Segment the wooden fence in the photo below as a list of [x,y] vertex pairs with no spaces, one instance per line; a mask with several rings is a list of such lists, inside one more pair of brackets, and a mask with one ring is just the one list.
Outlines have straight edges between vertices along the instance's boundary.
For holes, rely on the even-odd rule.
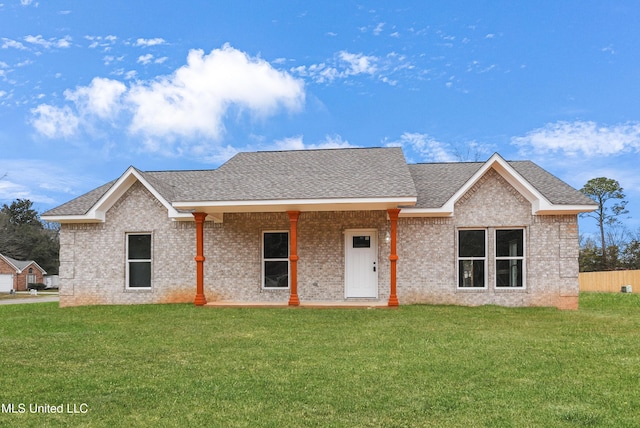
[[591,272],[579,273],[580,291],[620,292],[623,285],[631,285],[633,293],[640,293],[640,270],[627,270],[625,271]]

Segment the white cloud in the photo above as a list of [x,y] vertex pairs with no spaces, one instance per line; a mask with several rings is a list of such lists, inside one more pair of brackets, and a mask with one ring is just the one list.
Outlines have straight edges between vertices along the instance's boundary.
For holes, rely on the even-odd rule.
[[527,154],[532,152],[539,154],[560,152],[569,156],[575,156],[579,155],[589,157],[609,156],[627,153],[640,153],[640,123],[633,122],[611,126],[601,126],[591,121],[562,122],[546,124],[544,127],[536,129],[521,137],[512,137],[512,144],[517,145],[522,153]]
[[152,62],[156,64],[161,64],[165,62],[168,58],[169,57],[164,57],[156,58],[151,54],[146,54],[138,57],[137,62],[142,64],[145,65],[149,64]]
[[156,38],[148,39],[138,38],[136,41],[135,46],[142,46],[146,47],[159,45],[166,44],[166,41],[162,38]]
[[21,42],[6,38],[2,38],[2,44],[1,48],[4,49],[13,48],[21,50],[23,50],[27,49]]
[[145,65],[150,63],[153,58],[153,55],[151,54],[146,54],[138,57],[137,62],[142,64]]
[[45,104],[42,104],[30,111],[34,117],[31,122],[35,129],[41,134],[49,138],[64,138],[69,137],[75,134],[79,125],[79,119],[69,106],[59,108]]
[[72,91],[68,90],[64,92],[65,98],[70,101],[74,102],[78,111],[87,114],[92,114],[102,119],[107,119],[113,117],[122,107],[121,97],[126,90],[126,86],[121,82],[114,80],[95,77],[89,86],[79,87]]
[[327,135],[324,140],[314,144],[305,144],[303,140],[303,136],[297,136],[275,141],[275,150],[303,150],[320,149],[343,148],[357,147],[342,139],[340,135],[331,136]]
[[344,51],[342,51],[338,54],[340,59],[348,64],[349,68],[347,72],[350,75],[355,75],[363,73],[368,74],[374,74],[376,70],[375,62],[377,61],[377,58],[373,56],[367,56],[363,54],[355,54]]
[[104,51],[109,51],[113,45],[117,41],[117,37],[112,35],[101,37],[103,36],[85,36],[85,39],[91,42],[88,48],[93,49],[99,47],[104,48]]
[[258,58],[252,58],[226,44],[222,49],[213,50],[208,56],[201,50],[191,50],[188,56],[187,64],[176,71],[173,75],[159,79],[150,83],[142,83],[133,87],[128,95],[128,99],[133,107],[134,115],[130,128],[132,132],[157,137],[173,136],[192,137],[200,135],[215,139],[219,138],[223,130],[222,118],[231,104],[242,110],[246,109],[259,116],[268,116],[275,113],[280,106],[290,110],[297,110],[304,101],[304,92],[303,83],[287,74],[276,70],[267,62]]
[[331,64],[323,63],[296,67],[290,70],[303,77],[309,77],[317,83],[330,83],[337,79],[343,79],[362,74],[374,75],[378,70],[376,64],[380,58],[373,56],[368,56],[361,53],[352,53],[345,51],[339,51],[336,55]]
[[40,35],[35,36],[29,35],[23,38],[28,43],[29,43],[41,46],[46,49],[57,48],[66,48],[70,47],[71,38],[70,36],[66,36],[60,39],[53,38],[49,39],[45,39]]
[[378,23],[376,27],[373,30],[373,34],[377,36],[378,35],[382,32],[384,27],[385,23]]
[[612,45],[608,45],[608,46],[601,48],[600,51],[603,52],[608,53],[612,55],[616,54],[616,52]]
[[398,146],[402,147],[406,150],[408,157],[412,158],[411,154],[416,154],[418,159],[412,161],[422,162],[426,161],[437,162],[452,162],[458,160],[451,152],[451,148],[449,144],[440,142],[427,134],[405,132],[401,135],[400,139],[386,144],[389,146]]
[[133,134],[141,136],[147,150],[170,154],[176,140],[180,140],[179,151],[193,153],[205,150],[212,142],[219,140],[224,130],[223,120],[229,108],[237,109],[238,113],[247,112],[256,117],[263,118],[273,115],[283,108],[290,111],[297,111],[303,105],[305,98],[304,83],[287,73],[276,70],[267,62],[259,58],[254,58],[225,44],[221,49],[216,49],[207,55],[202,50],[191,50],[187,58],[187,64],[176,70],[173,74],[150,81],[137,81],[128,87],[120,81],[97,77],[88,85],[63,92],[68,105],[60,107],[43,104],[32,110],[32,124],[39,133],[50,138],[67,138],[83,130],[90,130],[100,126],[101,121],[109,121],[121,113],[119,118],[126,121],[119,126]]

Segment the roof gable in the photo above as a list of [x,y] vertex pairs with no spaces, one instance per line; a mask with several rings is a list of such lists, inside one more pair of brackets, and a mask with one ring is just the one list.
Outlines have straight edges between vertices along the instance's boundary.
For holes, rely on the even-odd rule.
[[[453,216],[455,203],[468,191],[492,168],[531,203],[533,215],[561,214],[573,214],[593,210],[596,206],[591,200],[541,168],[531,162],[507,162],[497,153],[484,163],[465,163],[433,164],[438,166],[422,168],[418,164],[411,170],[419,192],[418,201],[415,208],[404,208],[401,212],[401,216]],[[427,177],[433,174],[438,177]],[[427,186],[427,182],[432,186]]]
[[[106,213],[124,194],[136,181],[140,182],[167,209],[169,218],[192,218],[191,214],[177,211],[160,191],[169,196],[172,191],[151,176],[147,178],[142,172],[131,166],[116,180],[105,185],[74,200],[76,206],[71,206],[71,202],[43,214],[42,218],[48,221],[61,222],[80,222],[84,223],[97,222],[104,222]],[[64,211],[65,205],[69,205],[66,209],[74,209],[85,208],[84,213],[68,213]]]
[[0,254],[0,260],[2,260],[13,269],[15,270],[17,274],[21,274],[24,270],[31,266],[39,270],[44,274],[47,272],[34,261],[30,260],[26,261],[22,261],[14,259],[10,257]]

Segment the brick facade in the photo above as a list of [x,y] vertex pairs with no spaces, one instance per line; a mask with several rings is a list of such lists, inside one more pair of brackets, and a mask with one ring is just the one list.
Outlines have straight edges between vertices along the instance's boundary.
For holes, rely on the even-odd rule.
[[[13,290],[18,291],[26,291],[27,289],[28,282],[32,282],[38,284],[44,283],[43,271],[32,263],[24,268],[20,273],[17,272],[15,267],[7,263],[4,259],[0,257],[0,275],[6,275],[4,274],[12,275],[13,283]],[[30,275],[34,275],[33,281],[28,281]]]
[[[456,203],[454,218],[401,218],[399,222],[398,251],[398,295],[401,304],[418,303],[476,305],[493,304],[507,306],[552,306],[569,309],[576,309],[578,304],[578,243],[577,216],[532,216],[530,203],[524,198],[494,170],[490,170]],[[495,263],[491,256],[495,253],[495,232],[496,228],[524,228],[526,257],[525,262],[526,276],[524,289],[495,288]],[[457,232],[458,228],[479,228],[487,230],[487,289],[458,289],[457,284]]]
[[[491,170],[456,203],[454,218],[400,218],[398,222],[398,297],[401,304],[418,303],[441,303],[471,305],[494,304],[509,306],[537,305],[576,308],[578,296],[578,241],[576,216],[535,216],[531,214],[531,205],[495,171]],[[193,302],[195,294],[195,225],[193,221],[171,221],[166,210],[141,183],[136,183],[107,211],[105,223],[62,224],[60,238],[60,305]],[[385,302],[389,296],[389,224],[386,211],[349,211],[345,212],[301,212],[298,224],[298,295],[301,301],[344,301],[345,242],[344,231],[351,229],[375,229],[378,233],[378,298]],[[261,249],[263,231],[288,230],[290,222],[286,213],[225,213],[223,223],[204,222],[204,288],[207,301],[288,302],[289,290],[266,290],[262,288]],[[485,228],[490,237],[497,227],[525,228],[526,288],[516,290],[496,289],[493,285],[496,269],[488,258],[488,288],[481,290],[458,290],[457,285],[456,232],[463,227]],[[150,290],[129,290],[126,286],[126,233],[143,232],[152,234],[152,286]],[[488,239],[488,255],[493,251],[493,241]]]

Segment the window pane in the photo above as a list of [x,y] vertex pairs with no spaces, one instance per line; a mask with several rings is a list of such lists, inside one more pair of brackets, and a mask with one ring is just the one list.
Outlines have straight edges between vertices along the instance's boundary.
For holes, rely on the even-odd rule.
[[484,287],[484,260],[459,260],[459,287]]
[[370,240],[370,236],[353,236],[353,248],[370,248],[371,241]]
[[264,264],[264,286],[274,288],[284,288],[288,287],[288,261],[265,261]]
[[523,287],[523,277],[522,260],[498,260],[496,263],[496,285],[499,287]]
[[129,287],[151,287],[151,262],[129,262]]
[[273,232],[269,233],[264,233],[264,258],[286,258],[289,256],[288,245],[288,232]]
[[128,239],[129,251],[128,256],[130,260],[134,259],[138,259],[151,260],[151,234],[145,234],[143,235],[128,235]]
[[459,230],[459,257],[485,257],[485,230]]
[[523,229],[516,229],[514,230],[496,230],[496,257],[523,257]]

